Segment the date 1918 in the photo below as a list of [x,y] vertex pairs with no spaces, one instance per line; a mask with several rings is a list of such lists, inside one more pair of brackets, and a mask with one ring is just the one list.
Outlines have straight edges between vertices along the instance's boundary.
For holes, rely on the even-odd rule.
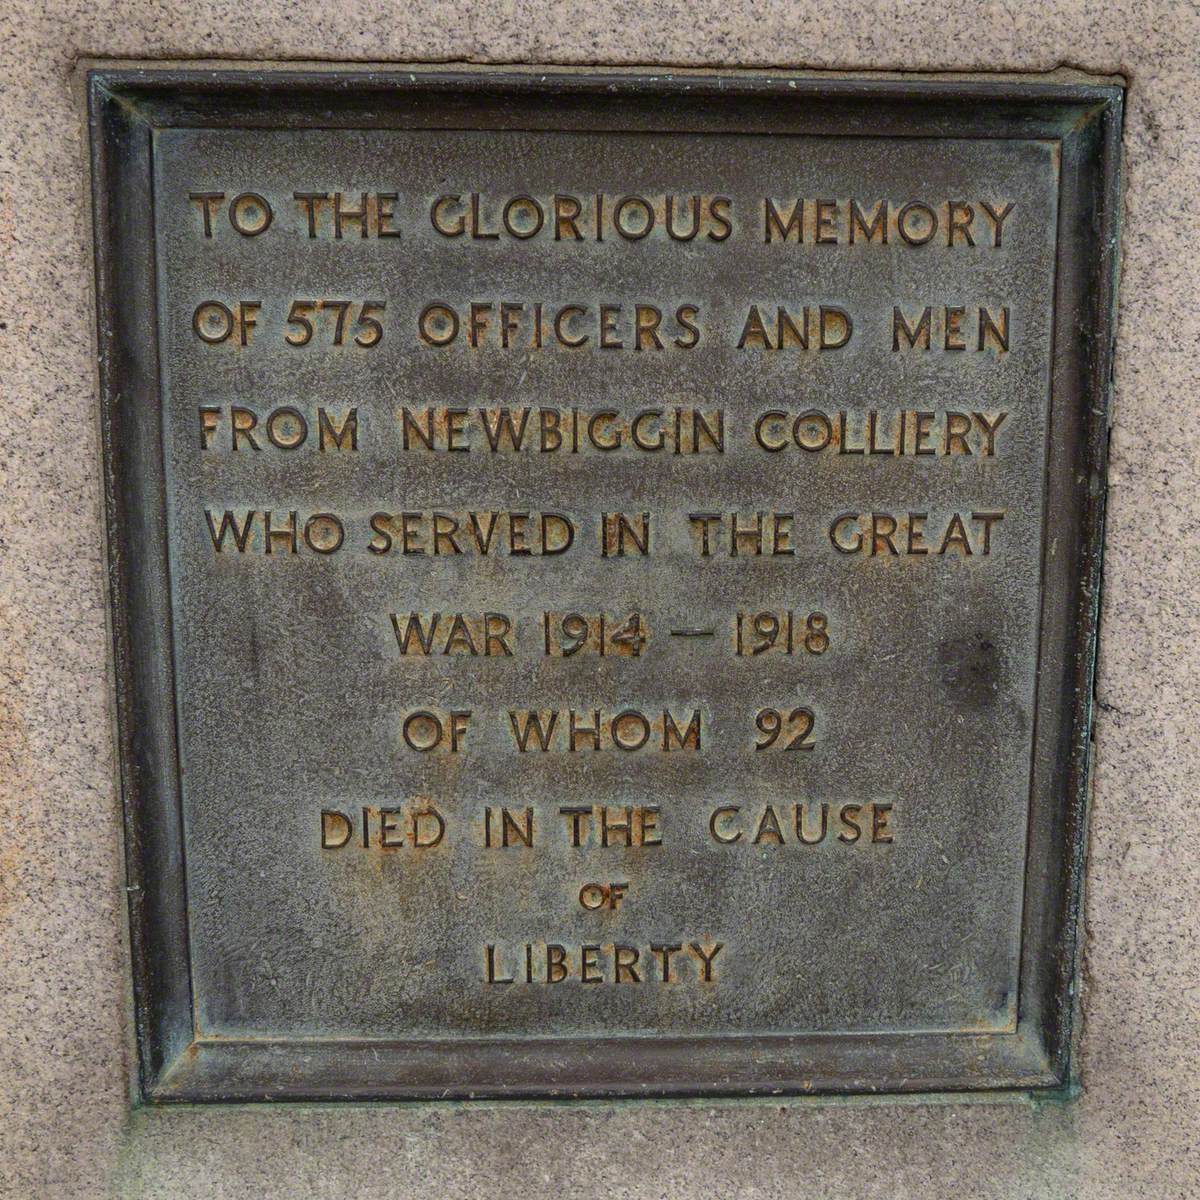
[[806,614],[789,610],[782,612],[765,611],[757,612],[736,612],[735,617],[735,653],[740,657],[753,657],[771,652],[791,655],[804,653],[818,655],[825,653],[830,645],[828,618],[824,612],[813,611]]

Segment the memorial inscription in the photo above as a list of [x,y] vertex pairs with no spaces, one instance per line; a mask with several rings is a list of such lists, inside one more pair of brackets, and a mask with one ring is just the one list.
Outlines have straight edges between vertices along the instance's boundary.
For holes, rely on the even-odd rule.
[[753,1093],[1061,1087],[1067,1084],[1105,441],[1119,89],[1089,85],[506,72],[206,73],[99,71],[91,79],[104,431],[142,1091],[152,1099]]

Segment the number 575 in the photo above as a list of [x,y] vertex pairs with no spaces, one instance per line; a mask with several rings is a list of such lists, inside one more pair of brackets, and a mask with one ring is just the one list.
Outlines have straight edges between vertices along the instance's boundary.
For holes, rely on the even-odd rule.
[[[376,319],[385,310],[385,301],[365,301],[358,305],[355,301],[330,299],[298,300],[292,302],[287,318],[287,324],[292,327],[285,335],[285,339],[291,346],[302,347],[312,342],[319,329],[332,334],[331,344],[338,347],[346,345],[348,327],[353,323],[352,343],[361,348],[372,348],[380,342],[384,332],[381,322]],[[313,320],[316,314],[324,314],[324,319]],[[353,315],[357,307],[357,318]]]

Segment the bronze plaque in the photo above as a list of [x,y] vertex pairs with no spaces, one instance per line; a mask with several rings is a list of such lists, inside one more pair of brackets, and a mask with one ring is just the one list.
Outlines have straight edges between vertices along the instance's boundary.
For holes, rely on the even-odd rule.
[[142,1087],[151,1099],[656,1095],[1064,1087],[1067,1083],[1102,495],[1120,90],[1103,85],[514,72],[215,73],[98,71],[91,88],[110,540]]

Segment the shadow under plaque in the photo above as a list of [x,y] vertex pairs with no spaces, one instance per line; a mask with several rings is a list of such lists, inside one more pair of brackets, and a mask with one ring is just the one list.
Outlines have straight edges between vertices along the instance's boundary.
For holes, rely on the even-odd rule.
[[1105,83],[530,69],[112,70],[89,73],[108,536],[141,1090],[148,1101],[797,1094],[1067,1087],[1104,491],[1122,90]]

